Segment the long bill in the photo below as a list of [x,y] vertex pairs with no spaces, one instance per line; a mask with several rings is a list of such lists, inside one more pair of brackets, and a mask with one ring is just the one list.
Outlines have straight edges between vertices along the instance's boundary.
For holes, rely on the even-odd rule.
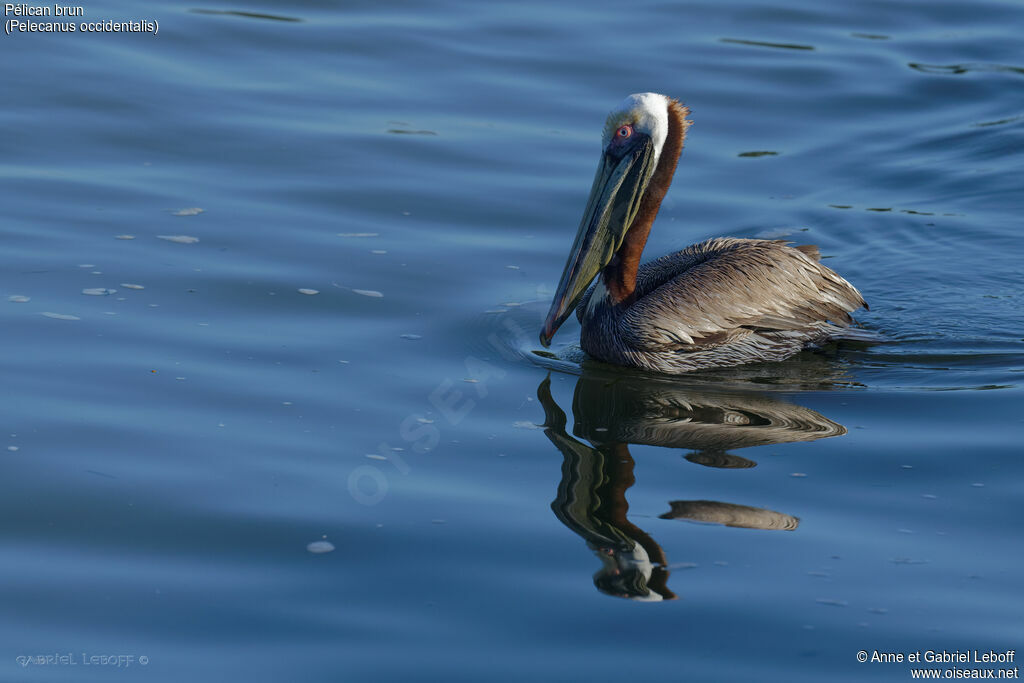
[[638,135],[633,145],[621,156],[606,152],[602,157],[578,231],[540,335],[542,345],[547,347],[556,331],[571,314],[595,277],[612,259],[632,224],[653,171],[653,147],[648,136]]

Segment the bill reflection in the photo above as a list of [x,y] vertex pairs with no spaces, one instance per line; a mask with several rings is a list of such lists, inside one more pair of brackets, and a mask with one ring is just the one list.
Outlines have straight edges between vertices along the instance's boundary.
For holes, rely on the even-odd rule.
[[[727,452],[735,448],[813,440],[846,434],[845,428],[812,410],[760,394],[704,389],[645,377],[613,376],[585,372],[577,381],[573,404],[573,436],[567,432],[567,416],[552,398],[549,377],[538,386],[538,398],[545,411],[544,432],[563,456],[562,475],[552,509],[559,520],[584,540],[602,564],[594,576],[594,585],[605,594],[641,601],[672,600],[678,596],[668,587],[669,574],[667,557],[658,542],[628,519],[626,492],[634,483],[634,460],[627,446],[637,444],[691,450],[686,459],[699,465],[727,469],[748,469],[756,466],[755,461]],[[733,503],[707,500],[669,500],[670,509],[661,519],[682,519],[750,529],[793,530],[799,526],[799,518],[780,512]]]

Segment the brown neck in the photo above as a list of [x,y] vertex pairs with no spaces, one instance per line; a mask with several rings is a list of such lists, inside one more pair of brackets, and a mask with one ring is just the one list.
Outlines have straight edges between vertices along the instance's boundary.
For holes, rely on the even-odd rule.
[[685,141],[686,131],[691,122],[686,120],[689,110],[676,100],[670,100],[668,106],[668,131],[659,161],[641,201],[638,213],[623,239],[623,243],[603,272],[603,281],[614,304],[632,304],[640,259],[650,231],[664,197],[670,185]]

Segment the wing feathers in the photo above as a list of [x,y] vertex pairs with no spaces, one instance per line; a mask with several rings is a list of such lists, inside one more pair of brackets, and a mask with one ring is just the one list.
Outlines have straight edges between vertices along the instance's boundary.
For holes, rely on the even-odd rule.
[[637,299],[620,320],[620,332],[624,341],[637,350],[693,350],[734,342],[738,338],[755,332],[774,331],[812,331],[828,322],[845,327],[853,321],[849,313],[866,304],[857,290],[834,272],[818,263],[818,248],[811,246],[791,247],[780,241],[730,239],[722,238],[701,243],[642,266],[638,276]]

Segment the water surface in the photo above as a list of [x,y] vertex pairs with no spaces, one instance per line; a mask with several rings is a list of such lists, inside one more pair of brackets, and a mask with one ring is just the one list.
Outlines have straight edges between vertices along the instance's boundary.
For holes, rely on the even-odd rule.
[[[1024,14],[1014,2],[726,3],[410,3],[88,4],[85,19],[158,19],[159,34],[5,35],[0,147],[3,456],[0,632],[3,680],[580,680],[628,670],[632,676],[730,681],[907,680],[909,664],[858,664],[858,650],[1022,650],[1020,550],[1022,401],[1021,178],[1024,147],[1019,30]],[[829,349],[783,362],[669,379],[537,356],[536,336],[586,198],[605,114],[627,94],[648,89],[679,97],[694,112],[686,150],[646,250],[652,257],[712,236],[771,237],[818,244],[831,266],[859,287],[872,307],[858,319],[889,342]],[[579,327],[570,320],[556,338],[556,352],[571,358]],[[131,667],[86,663],[82,655],[132,655]],[[74,665],[17,659],[69,653]]]

